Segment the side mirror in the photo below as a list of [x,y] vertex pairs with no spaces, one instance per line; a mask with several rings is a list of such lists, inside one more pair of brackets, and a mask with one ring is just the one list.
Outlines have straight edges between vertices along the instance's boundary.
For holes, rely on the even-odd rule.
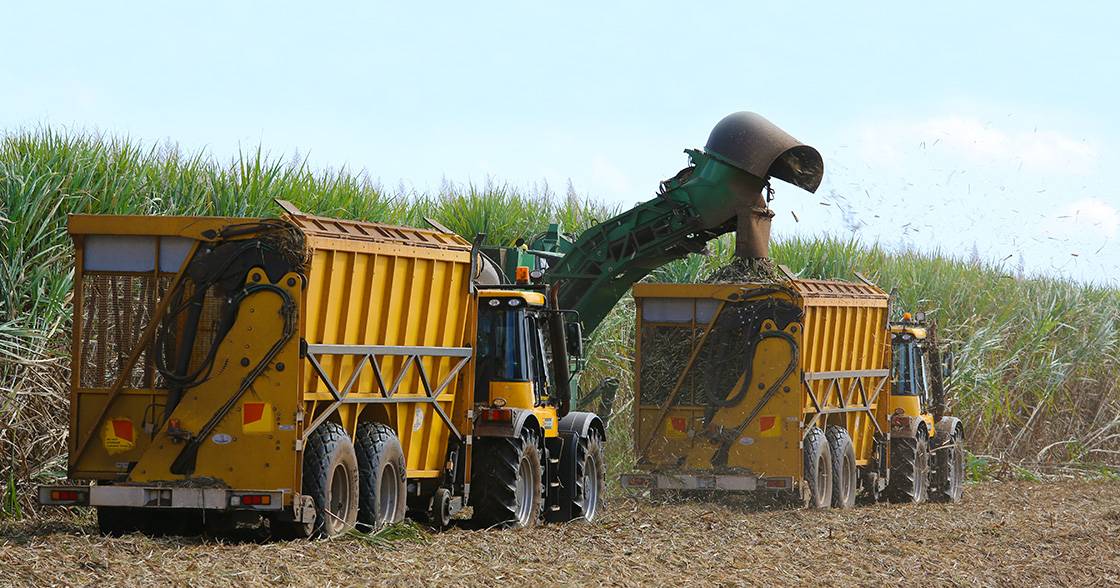
[[577,322],[569,322],[565,324],[565,333],[567,352],[570,357],[579,358],[583,357],[583,336],[581,323]]

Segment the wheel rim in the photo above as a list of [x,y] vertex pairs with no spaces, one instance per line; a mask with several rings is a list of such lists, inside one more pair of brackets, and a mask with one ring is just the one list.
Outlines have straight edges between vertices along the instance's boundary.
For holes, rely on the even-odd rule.
[[927,449],[928,447],[925,441],[917,444],[916,448],[914,480],[914,497],[919,500],[924,496],[928,475],[929,457]]
[[585,520],[592,521],[596,516],[598,507],[600,490],[599,485],[599,466],[597,460],[590,456],[585,460],[583,480],[584,502],[583,508]]
[[953,498],[956,499],[961,495],[962,491],[964,475],[964,466],[963,451],[959,443],[955,443],[952,449],[952,462],[950,470],[950,491]]
[[337,526],[346,520],[346,511],[350,502],[350,489],[348,472],[343,464],[337,464],[332,474],[332,479],[330,489],[330,499],[329,510],[333,520],[326,522],[333,526]]
[[515,488],[516,518],[517,524],[521,526],[527,525],[530,519],[532,509],[534,486],[533,482],[532,467],[528,459],[523,457],[519,463],[517,481]]
[[399,475],[394,464],[390,463],[385,466],[381,476],[379,488],[378,513],[377,524],[382,525],[393,522],[397,508],[398,494],[398,485]]
[[826,497],[827,492],[831,489],[831,467],[826,455],[822,452],[818,458],[817,503],[822,506],[827,506],[828,501]]
[[842,462],[840,484],[842,492],[840,499],[841,505],[846,505],[852,490],[852,474],[850,470],[851,462],[846,453],[842,458]]

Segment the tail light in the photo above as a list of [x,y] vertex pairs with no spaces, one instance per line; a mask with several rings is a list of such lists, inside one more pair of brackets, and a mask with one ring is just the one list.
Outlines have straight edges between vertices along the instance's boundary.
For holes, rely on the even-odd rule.
[[512,421],[513,414],[511,410],[500,408],[488,408],[480,410],[480,418],[485,421],[492,422],[508,422]]

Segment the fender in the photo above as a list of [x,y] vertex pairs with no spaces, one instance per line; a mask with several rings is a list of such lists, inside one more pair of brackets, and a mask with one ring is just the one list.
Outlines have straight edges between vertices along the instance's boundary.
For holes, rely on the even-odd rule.
[[[925,426],[925,421],[919,416],[913,416],[902,414],[890,415],[889,421],[890,425],[890,436],[892,439],[899,438],[915,438],[919,427]],[[941,430],[939,424],[935,429],[935,431]]]
[[510,409],[514,415],[510,422],[499,423],[482,421],[476,418],[472,435],[476,437],[495,437],[514,438],[519,437],[526,426],[540,430],[540,424],[535,414],[531,410],[514,408]]
[[569,413],[562,418],[558,424],[559,433],[563,436],[572,434],[582,437],[587,436],[588,432],[593,428],[599,432],[605,442],[606,439],[605,428],[601,419],[595,413],[575,411]]
[[935,428],[936,434],[931,443],[931,448],[936,448],[941,446],[948,442],[949,437],[953,432],[959,428],[963,439],[964,433],[964,428],[960,419],[954,416],[944,416],[936,424]]

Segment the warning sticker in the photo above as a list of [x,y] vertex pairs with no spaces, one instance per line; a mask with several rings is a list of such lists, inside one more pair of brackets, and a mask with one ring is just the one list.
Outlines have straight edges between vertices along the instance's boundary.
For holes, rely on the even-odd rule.
[[780,436],[781,430],[781,422],[775,415],[760,415],[759,420],[759,437],[776,437]]
[[274,425],[274,420],[272,407],[270,403],[260,402],[247,402],[243,404],[242,412],[244,433],[265,433],[272,432]]
[[135,447],[135,433],[132,421],[126,418],[111,418],[105,424],[102,430],[102,442],[110,456],[128,451]]
[[674,416],[666,420],[666,433],[668,437],[680,438],[681,437],[687,437],[687,418]]

